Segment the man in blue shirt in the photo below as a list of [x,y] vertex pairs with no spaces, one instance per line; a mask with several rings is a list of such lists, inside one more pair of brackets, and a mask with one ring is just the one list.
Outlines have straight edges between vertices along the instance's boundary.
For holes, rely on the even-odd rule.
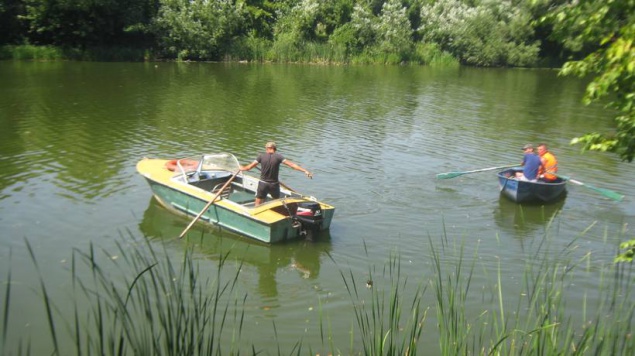
[[523,160],[521,164],[524,167],[523,172],[516,173],[517,179],[525,181],[536,182],[537,180],[539,167],[541,166],[541,161],[539,156],[534,153],[533,145],[527,143],[523,148],[524,153]]

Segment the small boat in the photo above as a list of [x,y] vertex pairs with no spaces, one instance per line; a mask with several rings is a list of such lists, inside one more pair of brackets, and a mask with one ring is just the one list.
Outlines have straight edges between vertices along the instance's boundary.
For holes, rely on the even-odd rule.
[[[226,153],[204,154],[198,157],[191,157],[175,160],[143,158],[137,165],[137,170],[147,181],[160,204],[172,211],[190,216],[197,216],[214,197],[218,196],[216,200],[200,217],[201,221],[228,229],[245,236],[267,243],[276,243],[305,236],[310,237],[320,231],[329,230],[335,208],[310,196],[306,196],[295,191],[281,183],[281,195],[279,199],[268,198],[266,202],[258,206],[254,205],[259,179],[239,171],[239,162],[232,154]],[[227,184],[233,176],[231,183]]]
[[522,172],[522,167],[507,169],[497,173],[501,193],[513,201],[519,203],[550,203],[556,201],[566,194],[566,181],[558,177],[554,182],[537,181],[537,182],[522,181],[515,178],[516,172]]

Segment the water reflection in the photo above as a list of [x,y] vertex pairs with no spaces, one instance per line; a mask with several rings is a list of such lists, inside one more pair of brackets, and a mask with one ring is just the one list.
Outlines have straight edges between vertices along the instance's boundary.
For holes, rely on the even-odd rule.
[[278,279],[277,273],[279,269],[295,270],[301,278],[313,280],[319,276],[321,260],[331,249],[330,235],[328,231],[322,232],[311,241],[296,241],[274,245],[268,245],[252,240],[222,229],[197,225],[192,228],[200,230],[200,237],[189,238],[181,241],[176,238],[189,222],[186,218],[172,214],[161,206],[156,199],[152,197],[139,225],[140,230],[146,237],[164,240],[168,245],[174,244],[175,248],[182,248],[184,243],[197,247],[195,251],[202,254],[206,259],[217,260],[227,255],[229,260],[236,260],[256,268],[258,275],[258,291],[261,296],[267,298],[273,298],[278,296]]
[[511,201],[501,194],[499,198],[498,206],[494,211],[494,218],[496,223],[502,230],[511,232],[519,237],[527,236],[527,232],[530,232],[539,228],[545,228],[548,224],[560,211],[563,207],[566,199],[566,194],[560,199],[553,203],[544,205],[540,204],[519,204]]

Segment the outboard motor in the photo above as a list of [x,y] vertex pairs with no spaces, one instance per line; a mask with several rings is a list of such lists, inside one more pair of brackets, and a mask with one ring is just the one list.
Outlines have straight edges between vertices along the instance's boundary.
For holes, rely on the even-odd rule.
[[296,213],[296,219],[301,222],[304,226],[309,227],[313,226],[320,227],[323,220],[323,216],[321,207],[319,203],[315,202],[299,202]]
[[320,228],[323,220],[323,215],[321,207],[319,203],[315,202],[301,202],[297,204],[297,209],[294,218],[296,222],[300,223],[303,230],[302,233],[308,235],[307,237],[311,238],[314,232],[318,232]]

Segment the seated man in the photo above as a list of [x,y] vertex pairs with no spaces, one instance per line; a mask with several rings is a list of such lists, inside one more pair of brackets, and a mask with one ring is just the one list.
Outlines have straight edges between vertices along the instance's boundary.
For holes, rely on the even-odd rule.
[[538,173],[541,180],[547,182],[553,182],[558,178],[555,174],[558,170],[558,163],[556,157],[550,152],[545,144],[541,142],[537,148],[541,161],[541,165]]
[[524,154],[522,164],[520,165],[524,167],[523,172],[516,173],[516,178],[519,180],[534,182],[536,182],[538,177],[538,171],[541,164],[540,157],[533,152],[534,150],[532,144],[526,144],[523,148]]

